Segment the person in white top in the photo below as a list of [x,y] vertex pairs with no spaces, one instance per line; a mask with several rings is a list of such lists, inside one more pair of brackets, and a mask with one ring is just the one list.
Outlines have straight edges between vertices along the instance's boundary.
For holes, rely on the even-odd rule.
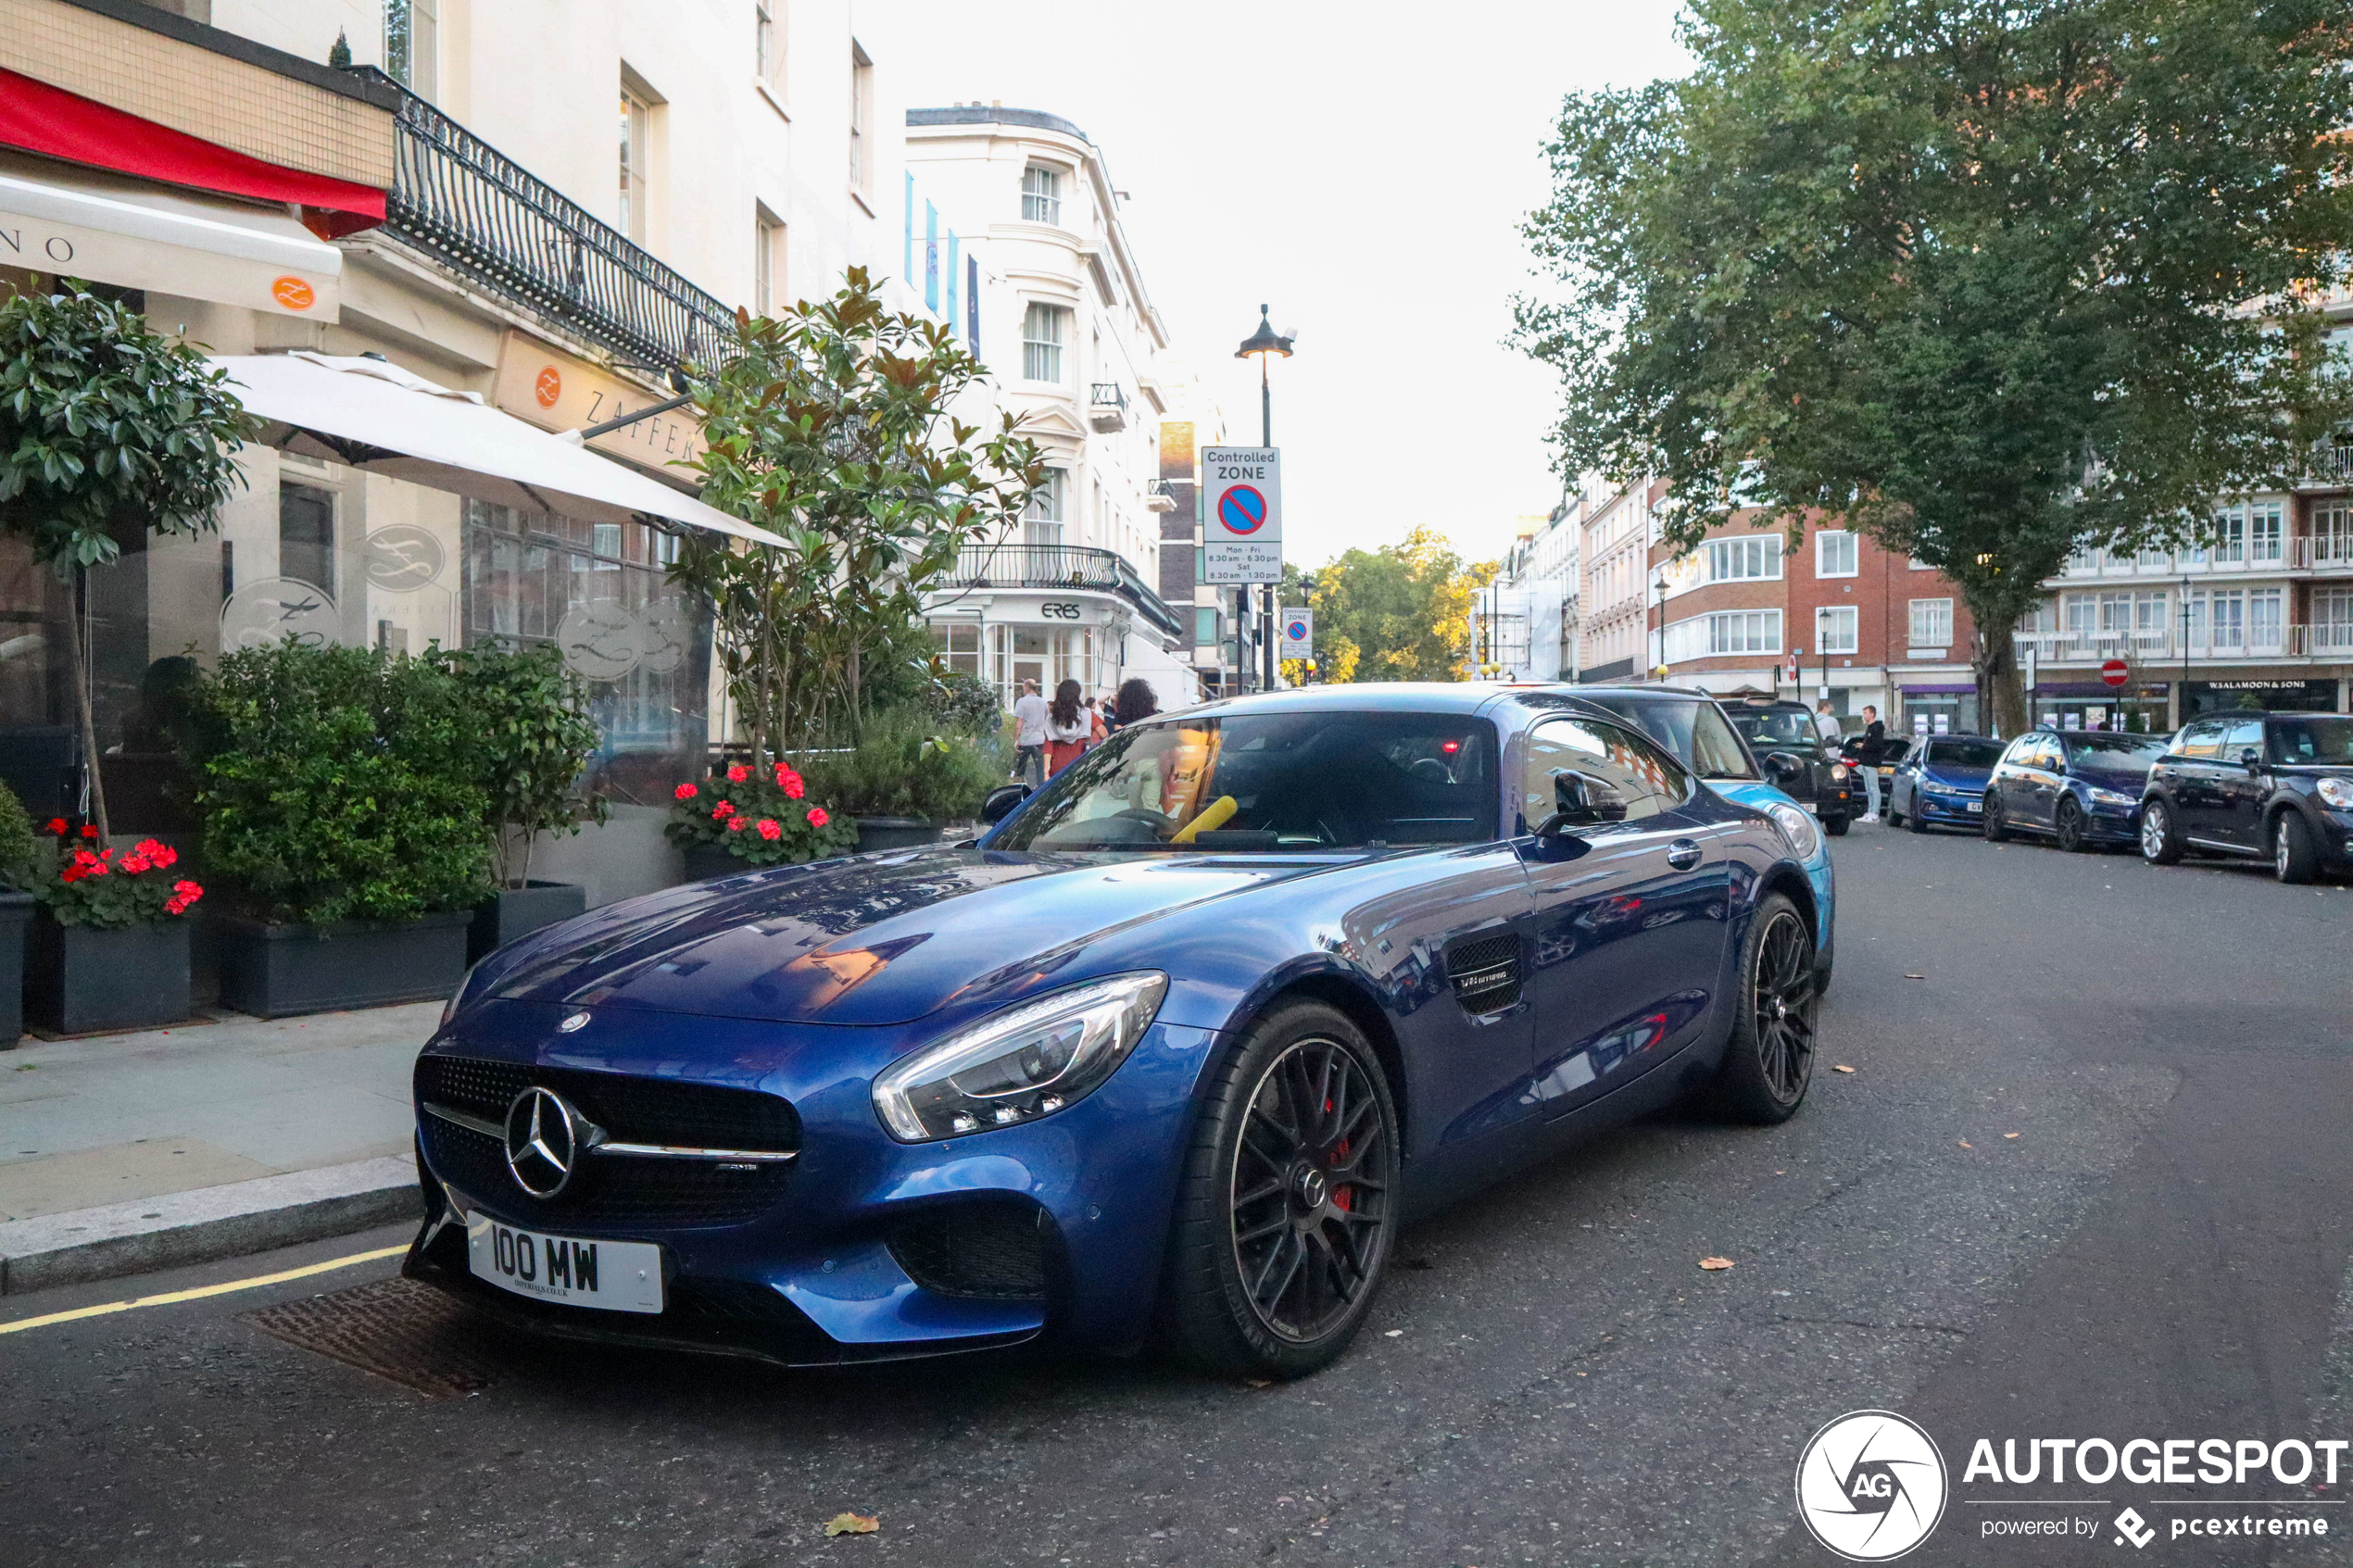
[[1843,730],[1839,721],[1833,713],[1828,698],[1818,701],[1814,719],[1815,726],[1822,739],[1836,744],[1843,738]]
[[1025,679],[1021,684],[1022,695],[1015,700],[1012,710],[1017,725],[1014,773],[1018,781],[1035,787],[1045,782],[1044,754],[1050,706],[1039,694],[1037,681]]

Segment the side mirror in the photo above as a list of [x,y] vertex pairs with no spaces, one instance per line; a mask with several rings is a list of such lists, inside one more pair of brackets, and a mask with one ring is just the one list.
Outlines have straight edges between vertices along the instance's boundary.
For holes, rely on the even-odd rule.
[[2260,753],[2254,748],[2243,748],[2238,759],[2240,765],[2251,771],[2257,770],[2260,764]]
[[1803,771],[1805,764],[1801,759],[1786,751],[1774,751],[1767,754],[1763,760],[1768,771],[1783,777],[1793,776]]
[[1012,813],[1032,793],[1029,785],[1019,784],[1009,784],[990,791],[982,803],[979,815],[983,823],[993,826]]
[[1626,819],[1627,809],[1621,794],[1608,782],[1570,769],[1554,774],[1554,811],[1536,830],[1538,836],[1552,836],[1566,831]]

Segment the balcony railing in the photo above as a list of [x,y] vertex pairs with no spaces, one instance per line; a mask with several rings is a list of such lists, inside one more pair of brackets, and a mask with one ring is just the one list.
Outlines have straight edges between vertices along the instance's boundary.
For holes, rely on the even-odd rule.
[[935,583],[937,588],[970,589],[999,588],[1090,590],[1116,594],[1166,635],[1190,635],[1189,624],[1114,551],[1075,546],[1009,544],[970,547],[961,552],[953,571]]
[[396,176],[387,205],[387,232],[449,265],[473,282],[635,361],[663,371],[689,360],[708,360],[734,332],[734,312],[610,227],[376,69],[360,67],[358,73],[398,88],[402,97],[396,118]]
[[2300,570],[2353,570],[2353,533],[2332,532],[2298,537],[2295,542],[2295,563]]
[[1125,429],[1127,421],[1127,399],[1124,389],[1118,383],[1091,383],[1089,417],[1093,430],[1102,433],[1111,433]]
[[2353,625],[2330,622],[2280,627],[2223,628],[2212,633],[2202,627],[2193,628],[2185,640],[2180,628],[2160,632],[2067,632],[2018,633],[2013,643],[2020,659],[2032,651],[2040,664],[2096,664],[2120,658],[2134,665],[2220,659],[2334,659],[2353,656]]

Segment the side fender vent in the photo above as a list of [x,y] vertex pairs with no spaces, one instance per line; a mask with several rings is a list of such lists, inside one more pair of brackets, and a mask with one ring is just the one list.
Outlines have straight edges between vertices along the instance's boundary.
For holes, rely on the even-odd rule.
[[1507,932],[1459,940],[1447,952],[1448,977],[1465,1011],[1481,1016],[1504,1010],[1519,1000],[1523,980],[1520,942],[1516,935]]

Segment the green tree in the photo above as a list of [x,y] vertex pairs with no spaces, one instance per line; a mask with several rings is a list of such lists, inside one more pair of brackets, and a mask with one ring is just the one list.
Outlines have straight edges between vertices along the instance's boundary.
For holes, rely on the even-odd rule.
[[588,711],[589,683],[564,665],[554,643],[519,645],[495,638],[455,651],[434,650],[456,675],[469,721],[476,777],[487,804],[484,824],[493,847],[501,886],[528,887],[532,855],[538,834],[575,834],[585,822],[606,822],[610,809],[606,797],[579,789],[582,774],[603,737]]
[[714,606],[716,652],[755,753],[770,758],[829,730],[860,734],[877,672],[871,661],[920,616],[923,590],[953,565],[960,549],[1009,530],[1046,475],[1038,448],[1008,413],[991,436],[954,417],[953,407],[987,371],[945,325],[886,310],[865,269],[849,268],[845,286],[829,300],[799,303],[772,319],[741,315],[728,358],[694,373],[691,389],[705,420],[704,499],[786,538],[786,547],[749,547],[707,535],[685,536],[673,576],[704,593]]
[[1441,533],[1418,526],[1401,543],[1372,551],[1351,550],[1315,571],[1285,579],[1285,598],[1300,591],[1315,612],[1314,645],[1320,681],[1338,684],[1358,681],[1460,681],[1467,678],[1470,653],[1469,613],[1473,597],[1494,575],[1495,562],[1466,566]]
[[90,569],[113,563],[126,540],[146,533],[198,533],[217,526],[217,508],[245,482],[233,457],[255,428],[220,370],[195,347],[152,332],[141,314],[68,282],[55,294],[19,294],[0,301],[0,528],[27,540],[35,558],[68,583],[73,633],[65,640],[94,821],[103,836],[110,831],[82,658]]
[[1835,515],[1953,579],[1977,621],[1975,666],[2006,732],[2026,722],[2010,645],[2015,626],[2079,543],[2130,548],[2195,537],[2219,494],[2287,482],[2352,408],[2326,354],[2317,299],[2342,280],[2352,214],[2353,31],[2336,0],[1694,0],[1682,34],[1699,66],[1683,81],[1569,96],[1549,148],[1557,191],[1526,230],[1561,290],[1519,306],[1522,345],[1559,370],[1567,396],[1557,437],[1563,470],[1667,479],[1666,538],[1688,546],[1742,508],[1796,536],[1810,510]]

